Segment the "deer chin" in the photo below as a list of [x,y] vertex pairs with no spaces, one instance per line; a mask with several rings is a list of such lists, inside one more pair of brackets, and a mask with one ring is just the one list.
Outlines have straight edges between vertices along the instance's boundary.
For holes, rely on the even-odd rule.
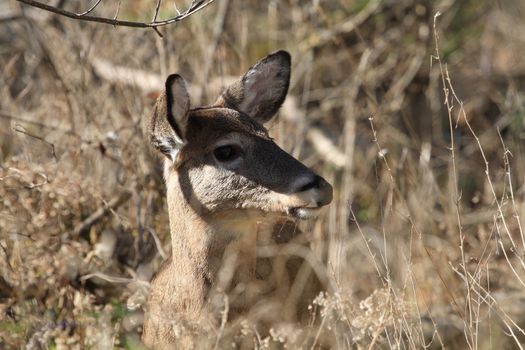
[[290,208],[288,211],[288,215],[296,219],[302,220],[306,220],[313,219],[319,216],[320,213],[322,209],[322,207],[317,207],[313,208],[309,207],[293,207],[295,208]]

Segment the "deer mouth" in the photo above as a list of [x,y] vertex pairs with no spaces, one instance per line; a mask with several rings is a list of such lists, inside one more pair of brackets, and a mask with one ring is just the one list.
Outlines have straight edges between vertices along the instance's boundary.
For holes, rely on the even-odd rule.
[[312,219],[317,217],[321,211],[322,207],[293,207],[295,208],[290,208],[288,211],[289,215],[297,219],[301,220],[305,220]]

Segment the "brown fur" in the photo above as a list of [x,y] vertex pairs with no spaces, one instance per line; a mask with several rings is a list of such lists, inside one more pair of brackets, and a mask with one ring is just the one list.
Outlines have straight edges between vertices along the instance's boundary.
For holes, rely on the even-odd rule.
[[[312,300],[314,288],[307,288],[303,285],[312,279],[311,268],[303,264],[303,259],[289,259],[278,253],[258,258],[258,251],[265,247],[279,247],[291,242],[303,246],[306,238],[297,229],[291,216],[328,204],[332,198],[331,186],[276,145],[260,123],[268,120],[282,103],[287,92],[289,75],[289,55],[281,51],[267,57],[251,68],[245,76],[224,93],[212,107],[189,110],[189,101],[182,78],[173,75],[167,79],[166,93],[160,96],[147,128],[151,143],[169,158],[165,162],[165,174],[172,246],[172,255],[153,278],[145,316],[143,339],[145,345],[152,348],[192,347],[192,333],[216,323],[218,313],[224,306],[224,295],[228,296],[231,318],[241,313],[256,312],[258,304],[275,305],[273,312],[258,312],[255,319],[263,323],[278,311],[284,320],[297,320],[297,308],[305,308],[305,300]],[[233,161],[220,161],[213,151],[225,145],[234,145],[241,155]],[[304,291],[291,296],[290,291],[298,274],[302,276],[295,290]]]

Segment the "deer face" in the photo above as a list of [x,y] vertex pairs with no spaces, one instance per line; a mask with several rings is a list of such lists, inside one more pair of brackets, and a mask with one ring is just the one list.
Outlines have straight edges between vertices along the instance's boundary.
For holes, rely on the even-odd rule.
[[191,109],[188,95],[184,80],[179,75],[171,75],[166,82],[166,93],[159,98],[149,126],[150,142],[167,157],[166,174],[168,186],[179,186],[187,203],[201,216],[213,216],[242,211],[263,216],[272,213],[304,219],[314,215],[321,207],[330,203],[332,199],[332,187],[323,179],[280,148],[269,136],[264,124],[273,117],[285,99],[288,88],[290,73],[290,55],[283,50],[266,57],[250,68],[246,74],[223,93],[212,107]]

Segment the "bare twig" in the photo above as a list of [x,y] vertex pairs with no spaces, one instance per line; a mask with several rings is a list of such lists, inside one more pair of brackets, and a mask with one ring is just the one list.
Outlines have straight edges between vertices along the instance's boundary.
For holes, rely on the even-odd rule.
[[[444,103],[447,108],[448,119],[449,123],[450,141],[450,150],[451,154],[455,203],[458,230],[459,234],[459,243],[462,265],[465,274],[468,274],[464,248],[464,244],[465,238],[463,230],[461,215],[460,196],[458,186],[455,143],[452,116],[453,103],[454,101],[450,95],[449,84],[447,86],[446,69],[443,64],[440,57],[439,38],[436,27],[437,18],[442,14],[438,11],[434,17],[433,26],[435,46],[435,56],[432,57],[438,62],[441,76],[443,92],[444,92]],[[467,332],[467,340],[473,343],[475,339],[475,335],[473,330],[473,326],[474,319],[472,314],[473,312],[472,301],[472,287],[469,279],[465,279],[467,296],[466,301],[466,312],[468,315],[468,320],[464,320]]]
[[154,22],[158,19],[157,18],[161,4],[162,0],[157,0],[157,2],[153,18],[152,17],[152,22]]
[[53,143],[49,142],[42,137],[32,134],[20,128],[15,127],[13,130],[20,133],[24,134],[28,136],[36,139],[46,144],[50,147],[52,155],[56,163],[57,161],[58,163],[58,158],[57,158],[55,150],[55,146]]
[[73,234],[77,236],[85,232],[90,229],[93,225],[113,210],[117,209],[119,207],[126,202],[131,196],[131,192],[126,190],[116,196],[112,198],[109,202],[102,207],[98,209],[92,214],[82,222],[75,227]]
[[96,278],[112,283],[128,284],[129,283],[137,283],[142,286],[149,287],[149,283],[136,278],[129,278],[117,276],[112,276],[105,274],[101,272],[94,272],[80,277],[80,280],[83,282],[89,279]]
[[228,295],[224,293],[223,297],[224,307],[222,311],[221,312],[221,324],[219,329],[218,332],[214,349],[219,349],[219,346],[221,338],[224,333],[225,327],[228,320],[229,308],[229,302]]
[[159,238],[156,232],[153,228],[149,227],[146,227],[146,229],[152,236],[154,240],[155,244],[160,256],[161,256],[163,260],[166,260],[168,257],[162,246],[162,243]]
[[115,14],[113,18],[113,20],[116,20],[118,16],[120,11],[121,1],[122,0],[119,0],[117,4],[117,8]]
[[39,127],[54,130],[59,130],[65,132],[69,132],[71,131],[62,128],[49,125],[43,123],[38,121],[27,119],[20,117],[12,115],[6,112],[0,111],[0,118],[2,118],[10,120],[14,120],[18,121],[35,125]]
[[[162,1],[163,0],[157,0],[157,2],[154,14],[152,21],[153,22],[154,22],[158,19],[157,18]],[[157,35],[159,35],[160,38],[164,37],[163,36],[158,29],[159,28],[153,27],[153,29]]]
[[84,12],[79,14],[79,16],[84,16],[88,14],[94,10],[101,2],[103,0],[97,0],[92,7],[87,10]]
[[500,139],[502,146],[504,150],[504,161],[506,176],[508,180],[509,184],[509,191],[512,204],[513,211],[514,217],[517,223],[520,236],[522,240],[523,249],[525,250],[525,237],[517,207],[514,195],[513,185],[511,173],[511,168],[510,166],[509,153],[512,157],[512,154],[506,145],[504,141],[499,128],[498,129],[498,135]]
[[[344,105],[346,117],[343,134],[344,144],[344,153],[346,157],[343,169],[344,173],[342,179],[339,214],[343,218],[350,218],[350,210],[352,203],[352,198],[354,189],[353,162],[356,139],[356,122],[358,114],[357,110],[356,101],[358,93],[363,81],[363,77],[365,70],[368,66],[371,53],[371,50],[365,49],[360,59],[357,70],[350,82],[347,89],[347,96],[345,105]],[[340,279],[344,268],[341,260],[342,250],[342,245],[338,241],[344,240],[344,236],[349,233],[349,226],[347,220],[340,220],[340,225],[339,232],[336,239],[331,240],[329,247],[329,253],[334,269],[337,278]]]
[[[208,44],[206,58],[204,63],[203,76],[203,86],[208,80],[210,71],[217,47],[223,31],[224,25],[228,12],[229,0],[222,0],[219,7],[216,19],[214,24],[212,42]],[[204,93],[202,99],[206,98],[207,91],[204,88]]]
[[141,22],[122,20],[117,20],[116,17],[110,18],[87,15],[91,11],[89,10],[83,13],[77,13],[69,11],[32,0],[16,0],[22,3],[45,10],[46,11],[58,14],[65,17],[86,21],[102,23],[117,26],[122,26],[140,28],[153,28],[172,24],[181,21],[204,8],[214,2],[216,0],[207,0],[193,1],[187,10],[176,16],[165,20],[148,22]]

